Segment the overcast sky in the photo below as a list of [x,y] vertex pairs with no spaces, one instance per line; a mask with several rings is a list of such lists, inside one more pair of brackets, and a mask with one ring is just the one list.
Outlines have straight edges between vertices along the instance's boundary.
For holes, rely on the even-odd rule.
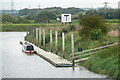
[[[104,6],[103,2],[107,1],[109,4],[107,5],[113,8],[117,8],[118,7],[118,3],[120,0],[13,0],[14,4],[14,9],[18,9],[29,8],[30,5],[30,8],[38,8],[38,6],[39,4],[41,8],[52,7],[64,7],[62,8],[72,7],[85,8],[89,8],[87,7],[91,8],[102,7]],[[2,5],[2,9],[9,9],[10,11],[11,7],[11,4],[12,0],[3,0],[1,1],[0,1]]]

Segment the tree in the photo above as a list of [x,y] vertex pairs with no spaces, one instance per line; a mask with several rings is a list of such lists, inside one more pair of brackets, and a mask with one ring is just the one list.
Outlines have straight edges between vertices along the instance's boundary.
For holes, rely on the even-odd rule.
[[28,13],[27,15],[26,13],[25,19],[32,20],[34,20],[34,14],[30,13]]
[[17,19],[16,18],[11,16],[7,14],[2,14],[2,23],[17,23]]
[[21,15],[25,15],[30,12],[29,11],[29,10],[30,9],[26,8],[19,11],[20,16]]
[[118,14],[118,9],[113,9],[109,8],[107,9],[101,8],[97,10],[92,9],[94,10],[88,10],[84,13],[87,15],[97,15],[102,16],[106,19],[117,19],[118,17],[117,18]]
[[45,22],[45,23],[51,21],[49,20],[53,20],[56,19],[56,15],[52,12],[48,11],[42,11],[38,12],[38,13],[36,17],[35,16],[35,21],[36,23],[40,23]]
[[107,28],[106,27],[104,18],[100,16],[94,15],[88,15],[90,16],[86,16],[81,19],[81,23],[83,27],[80,32],[80,35],[85,36],[87,36],[88,38],[88,36],[92,39],[97,40],[101,38],[101,34],[102,35],[107,33]]
[[18,24],[19,23],[30,23],[30,21],[26,19],[19,17],[17,17]]
[[14,17],[7,14],[2,14],[2,23],[30,23],[30,21],[21,17],[15,17],[14,15]]

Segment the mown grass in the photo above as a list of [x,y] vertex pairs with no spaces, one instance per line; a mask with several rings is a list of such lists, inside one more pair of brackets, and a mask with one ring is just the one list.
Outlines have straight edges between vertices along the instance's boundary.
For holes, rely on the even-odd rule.
[[28,29],[30,29],[38,27],[39,26],[35,26],[31,25],[32,26],[24,25],[2,25],[2,29],[3,33],[5,31],[28,31]]
[[[13,26],[11,25],[18,26],[19,25],[20,26],[24,26],[25,25],[29,26],[34,25],[34,26],[43,25],[53,25],[51,26],[58,25],[63,25],[60,23],[33,23],[29,24],[0,24],[0,25],[5,26],[9,26],[9,25]],[[118,25],[118,22],[114,23],[108,22],[105,23],[108,24]],[[71,23],[72,26],[73,25],[79,25],[79,23],[77,22],[73,22],[75,23]],[[71,25],[69,24],[67,24],[65,25]]]
[[117,19],[105,19],[107,23],[119,23],[119,20]]
[[[33,28],[41,26],[41,27],[50,26],[56,26],[54,27],[59,26],[67,26],[72,25],[79,26],[79,20],[78,19],[74,19],[73,21],[74,22],[70,24],[66,23],[68,24],[63,24],[60,22],[59,22],[55,20],[51,22],[53,23],[36,23],[24,24],[0,24],[1,25],[2,25],[2,31],[26,31],[26,28],[29,27],[33,27]],[[110,26],[108,27],[113,30],[114,30],[118,29],[118,25],[119,21],[118,19],[106,19],[106,24]]]
[[[9,24],[0,24],[1,25],[5,26],[6,25],[62,25],[61,21],[53,20],[51,20],[51,23],[34,23],[34,21],[31,22],[33,23],[26,24],[28,23],[24,24],[26,23],[22,24],[20,23],[18,24],[11,24],[13,23]],[[105,19],[106,23],[109,24],[118,24],[119,22],[119,20],[117,19]],[[79,25],[79,19],[73,19],[71,25]],[[68,25],[70,24],[65,24]]]
[[[50,27],[51,29],[51,26],[54,26],[52,25],[23,25],[19,24],[17,25],[2,25],[2,31],[29,31],[27,30],[39,27],[44,27],[42,28]],[[57,27],[61,27],[61,25],[54,25],[56,26],[52,27],[53,28]],[[67,25],[62,25],[65,26]]]
[[78,64],[81,65],[85,67],[94,72],[101,74],[108,75],[108,77],[113,78],[118,78],[119,77],[120,79],[120,75],[118,75],[118,46],[115,46],[111,47],[104,49],[99,52],[95,53],[97,54],[91,55],[89,59],[83,63],[84,62],[80,63]]
[[23,24],[19,23],[21,24],[0,24],[1,25],[5,26],[8,25],[14,25],[18,26],[18,25],[22,26],[27,25],[27,26],[34,25],[36,26],[41,25],[53,25],[51,26],[58,25],[79,25],[79,23],[74,23],[68,24],[70,23],[65,24],[59,23],[33,23],[27,24]]

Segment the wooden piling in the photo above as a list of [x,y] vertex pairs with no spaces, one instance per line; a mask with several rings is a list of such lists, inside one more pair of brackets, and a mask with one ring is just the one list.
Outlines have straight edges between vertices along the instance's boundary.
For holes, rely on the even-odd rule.
[[43,28],[43,45],[45,48],[45,30]]
[[58,34],[56,30],[55,35],[55,42],[56,52],[56,56],[58,53]]
[[38,41],[39,43],[38,38],[38,28],[36,28],[36,41],[37,41],[36,45],[38,46]]
[[39,36],[40,48],[42,43],[41,31],[41,27],[39,30]]
[[38,39],[38,28],[36,28],[36,42]]
[[71,40],[72,52],[72,61],[74,67],[74,36],[75,35],[71,34]]
[[65,58],[65,40],[64,33],[62,33],[62,57]]
[[50,30],[50,50],[52,53],[52,30]]

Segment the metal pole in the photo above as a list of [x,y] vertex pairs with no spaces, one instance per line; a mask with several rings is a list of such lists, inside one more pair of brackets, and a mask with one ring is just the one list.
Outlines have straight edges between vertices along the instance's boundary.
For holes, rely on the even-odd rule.
[[74,65],[74,36],[75,35],[71,34],[71,39],[72,51],[72,57],[73,67]]
[[56,56],[58,53],[58,34],[56,30],[55,35],[55,40],[56,52]]
[[63,58],[65,58],[64,53],[65,55],[65,40],[64,33],[62,33],[62,54]]
[[52,30],[50,30],[50,49],[52,53]]

